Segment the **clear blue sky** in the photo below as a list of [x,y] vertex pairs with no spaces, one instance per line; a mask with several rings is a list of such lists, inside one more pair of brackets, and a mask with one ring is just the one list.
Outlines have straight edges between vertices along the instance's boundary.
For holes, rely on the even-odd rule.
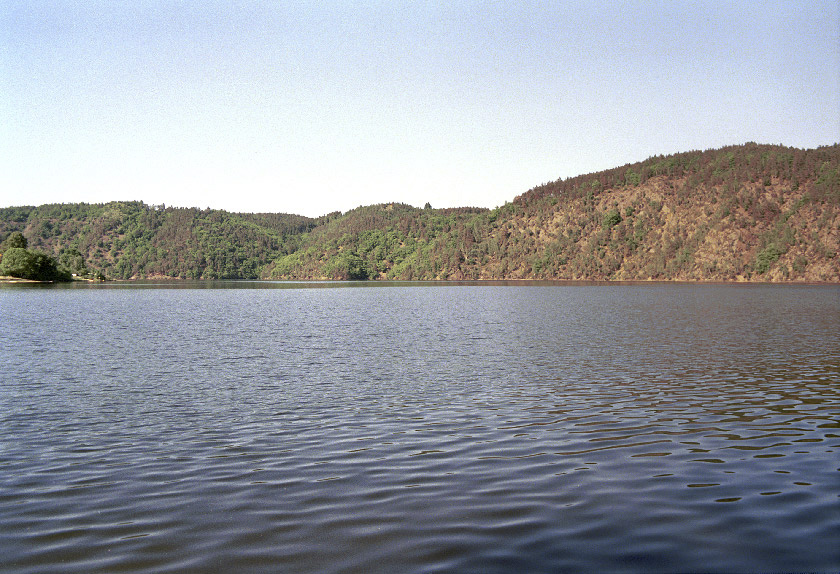
[[397,201],[417,205],[494,207],[543,182],[622,165],[656,155],[755,141],[808,148],[840,142],[840,9],[836,0],[563,2],[455,1],[304,2],[132,0],[0,0],[0,206],[84,201],[141,200],[151,204],[317,215],[374,203]]

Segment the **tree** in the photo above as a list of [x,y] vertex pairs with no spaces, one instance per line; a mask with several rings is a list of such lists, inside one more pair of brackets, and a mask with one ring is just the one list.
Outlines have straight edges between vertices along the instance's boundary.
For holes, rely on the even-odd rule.
[[80,276],[88,275],[88,270],[84,258],[77,248],[68,248],[62,249],[59,255],[58,264],[71,273]]
[[0,260],[0,275],[4,275],[26,279],[42,281],[69,281],[71,278],[69,273],[59,269],[54,259],[43,253],[32,251],[17,247],[6,249]]
[[346,280],[367,280],[371,278],[372,273],[367,264],[357,253],[353,252],[343,253],[334,258],[326,267],[327,274],[335,279]]
[[37,262],[34,254],[21,247],[10,247],[4,251],[2,259],[0,259],[0,274],[27,279],[32,278],[37,272]]
[[608,230],[622,222],[622,218],[619,211],[616,209],[612,209],[604,214],[602,221],[602,227]]
[[12,232],[6,239],[3,243],[4,250],[11,248],[21,248],[26,249],[28,243],[26,239],[21,232]]

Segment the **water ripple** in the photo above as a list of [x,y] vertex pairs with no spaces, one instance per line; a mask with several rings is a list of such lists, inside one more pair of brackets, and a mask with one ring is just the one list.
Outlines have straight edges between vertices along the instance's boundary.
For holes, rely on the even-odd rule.
[[[0,336],[6,362],[0,394],[0,535],[4,572],[457,572],[838,570],[837,533],[840,366],[836,363],[840,301],[836,288],[651,287],[426,287],[366,289],[0,291]],[[97,326],[86,337],[77,336],[80,324]]]

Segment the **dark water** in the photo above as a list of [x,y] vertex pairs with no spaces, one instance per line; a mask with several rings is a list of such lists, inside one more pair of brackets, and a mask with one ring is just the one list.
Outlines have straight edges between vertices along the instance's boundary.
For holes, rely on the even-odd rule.
[[152,286],[52,289],[5,285],[0,291],[0,572],[350,572],[839,571],[840,556],[840,288],[816,286],[569,285],[489,286],[374,286],[368,288],[239,284],[237,289],[177,289]]

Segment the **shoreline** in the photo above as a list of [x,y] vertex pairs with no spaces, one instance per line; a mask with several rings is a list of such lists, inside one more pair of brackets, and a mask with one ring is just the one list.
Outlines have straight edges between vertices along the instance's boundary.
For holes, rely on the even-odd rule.
[[840,286],[840,281],[758,281],[742,279],[730,280],[698,280],[642,279],[620,280],[596,279],[440,279],[417,280],[383,279],[370,280],[312,279],[192,279],[172,277],[161,277],[106,280],[75,278],[69,282],[43,281],[26,279],[8,276],[0,276],[0,283],[13,284],[21,283],[28,284],[71,284],[75,283],[106,284],[182,283],[193,282],[199,283],[230,282],[263,284],[280,283],[310,283],[365,284],[373,285],[378,283],[423,284],[552,284],[583,285],[591,284],[610,285],[679,284],[686,285],[767,285]]
[[75,282],[94,283],[105,283],[107,280],[90,279],[73,277],[71,281],[68,282],[64,281],[51,281],[33,280],[10,276],[0,276],[0,283],[21,283],[44,284],[77,283]]

